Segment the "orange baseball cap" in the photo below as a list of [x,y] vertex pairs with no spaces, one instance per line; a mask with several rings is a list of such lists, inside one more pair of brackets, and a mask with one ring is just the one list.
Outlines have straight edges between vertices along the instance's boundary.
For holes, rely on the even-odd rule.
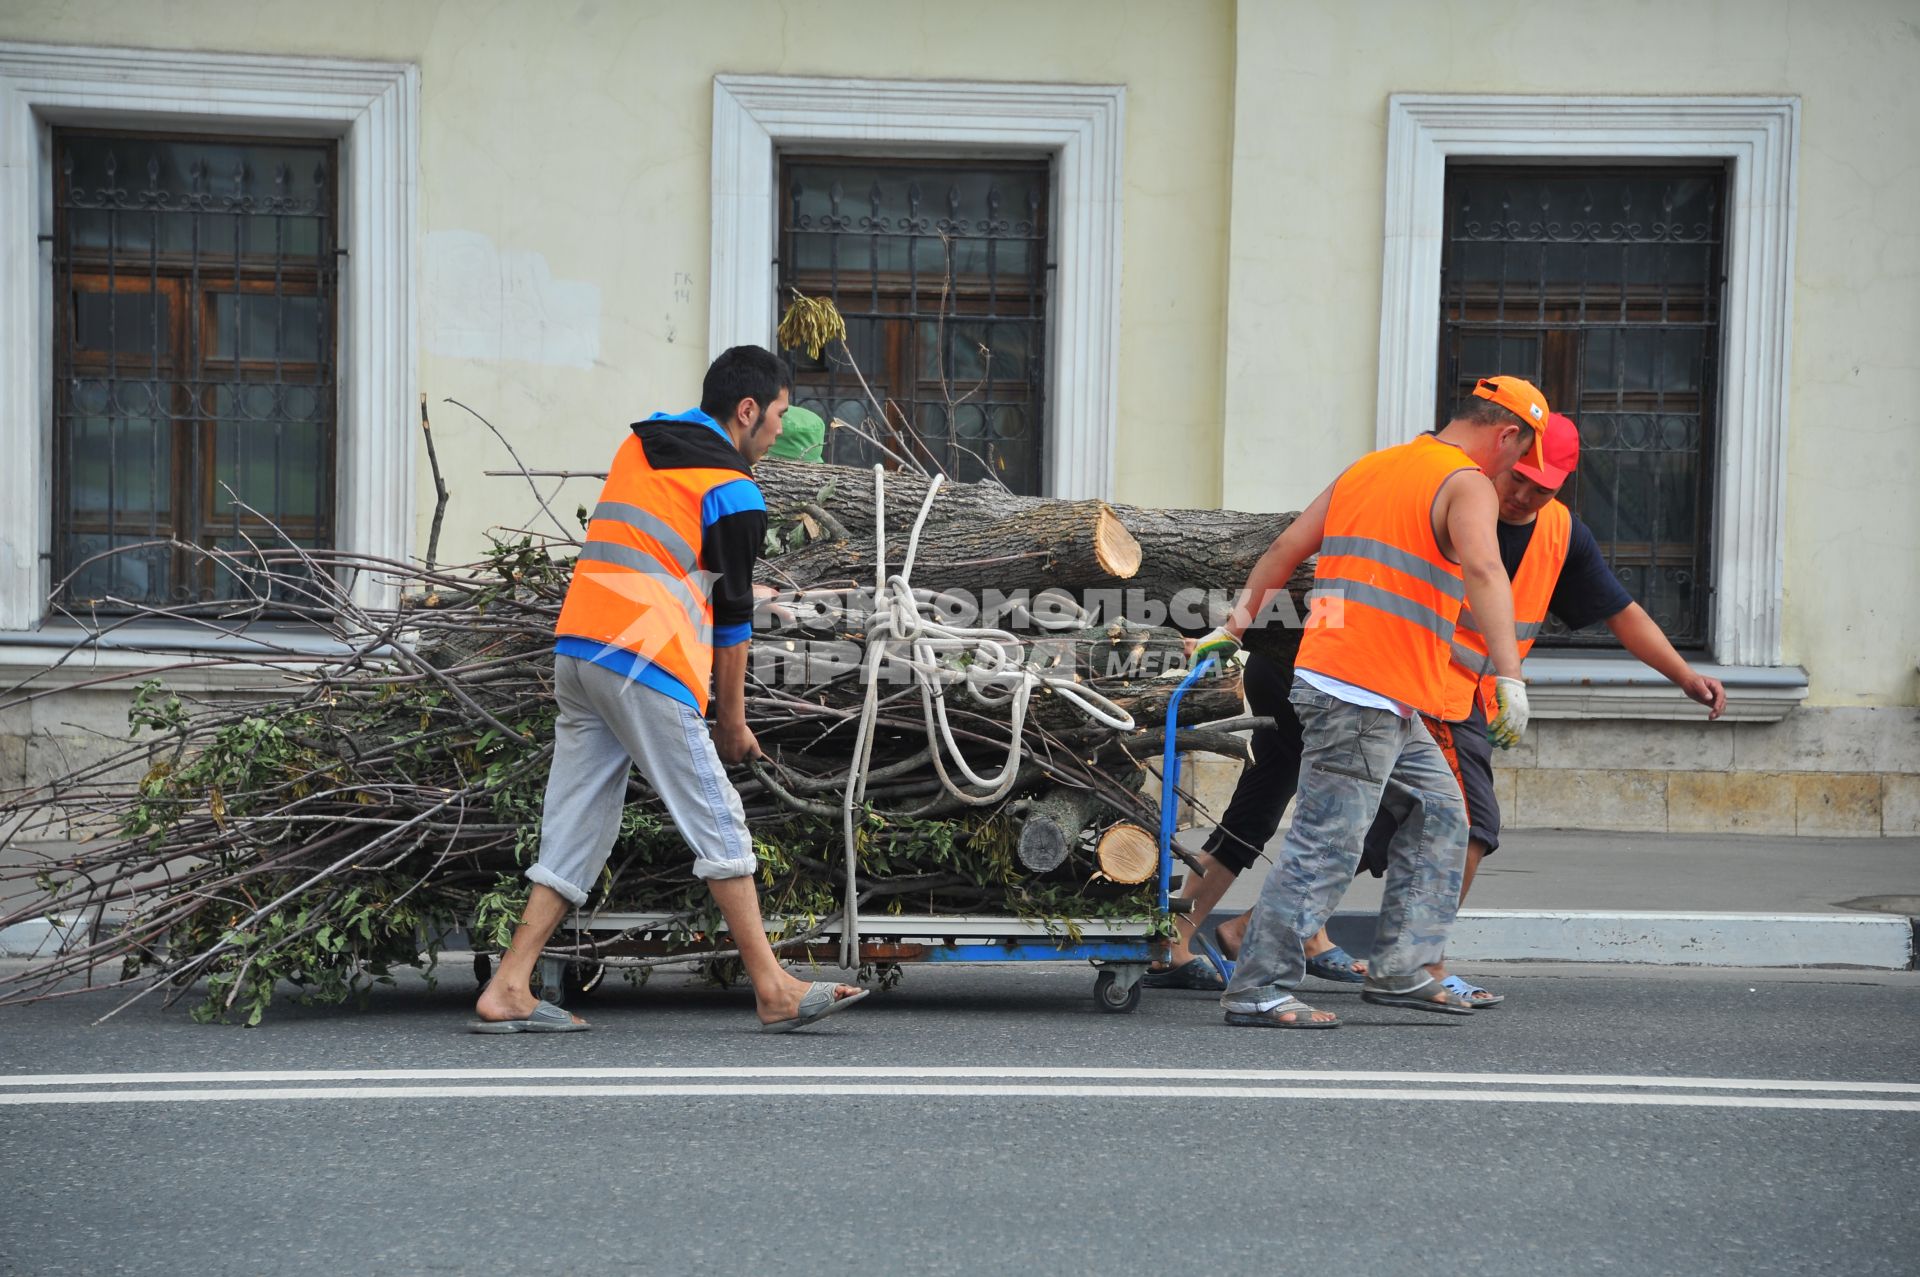
[[1513,468],[1516,473],[1546,488],[1558,489],[1577,468],[1580,448],[1579,436],[1575,423],[1564,414],[1552,413],[1548,417],[1544,435],[1544,464],[1536,465],[1525,462],[1516,463]]
[[1534,429],[1533,457],[1536,466],[1546,470],[1544,439],[1549,411],[1547,402],[1541,391],[1531,383],[1521,378],[1503,375],[1479,379],[1472,393],[1476,397],[1487,399],[1511,411]]

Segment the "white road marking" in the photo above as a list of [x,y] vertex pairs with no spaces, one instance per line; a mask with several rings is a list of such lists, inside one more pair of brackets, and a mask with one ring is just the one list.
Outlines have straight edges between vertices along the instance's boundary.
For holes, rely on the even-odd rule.
[[1475,1073],[1341,1070],[1003,1066],[590,1066],[554,1068],[511,1067],[44,1074],[0,1075],[0,1090],[21,1087],[371,1082],[711,1079],[802,1079],[881,1080],[886,1079],[1021,1080],[1195,1083],[1388,1083],[1468,1086],[1547,1086],[1920,1095],[1920,1083],[1590,1074]]
[[575,1085],[269,1087],[210,1089],[51,1091],[0,1094],[0,1106],[330,1100],[531,1099],[788,1098],[843,1097],[1250,1100],[1330,1100],[1601,1105],[1920,1113],[1920,1101],[1784,1096],[1672,1094],[1637,1092],[1468,1090],[1335,1087],[1137,1085],[1113,1083],[1098,1085],[910,1083],[782,1083],[737,1082]]

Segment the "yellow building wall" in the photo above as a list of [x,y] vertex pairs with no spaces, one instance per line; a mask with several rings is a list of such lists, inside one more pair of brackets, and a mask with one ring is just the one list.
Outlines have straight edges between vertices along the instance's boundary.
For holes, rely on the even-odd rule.
[[[535,467],[600,468],[626,420],[693,402],[706,355],[711,79],[718,72],[1124,83],[1127,87],[1117,497],[1146,504],[1297,508],[1373,440],[1387,96],[1402,91],[1800,95],[1803,101],[1791,347],[1785,657],[1812,671],[1814,704],[1914,704],[1920,655],[1920,359],[1920,129],[1920,12],[1910,0],[1532,0],[979,0],[971,5],[855,0],[622,3],[298,0],[14,1],[0,8],[0,39],[393,59],[421,66],[421,387],[430,397],[453,498],[442,557],[475,547],[489,524],[531,525],[532,504],[512,482],[480,476],[508,461],[485,430],[440,400],[452,396],[487,412]],[[432,495],[423,462],[419,498],[422,541]],[[567,511],[591,493],[574,484],[555,505]],[[486,292],[511,282],[513,305]]]
[[[964,5],[905,0],[603,2],[419,0],[198,0],[49,3],[13,0],[0,8],[0,39],[414,61],[421,71],[421,388],[431,398],[438,450],[452,493],[441,559],[477,550],[488,525],[533,527],[536,510],[521,481],[481,477],[511,464],[500,444],[444,397],[472,405],[504,431],[531,468],[603,469],[630,420],[696,404],[707,356],[712,76],[723,73],[1126,84],[1117,496],[1135,503],[1204,507],[1218,504],[1232,60],[1231,0],[977,1]],[[422,455],[418,502],[421,548],[434,499]],[[576,482],[554,504],[565,519],[593,486]]]
[[1222,501],[1232,508],[1298,508],[1374,440],[1388,96],[1396,92],[1797,95],[1802,99],[1790,373],[1784,658],[1811,671],[1813,705],[1915,704],[1920,645],[1920,269],[1920,6],[1909,0],[1654,0],[1242,0],[1238,6],[1229,309]]

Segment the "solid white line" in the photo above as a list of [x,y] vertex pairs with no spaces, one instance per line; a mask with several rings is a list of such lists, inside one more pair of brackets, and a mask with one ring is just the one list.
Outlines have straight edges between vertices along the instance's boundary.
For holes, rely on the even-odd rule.
[[1920,1113],[1920,1101],[1768,1096],[1671,1095],[1624,1092],[1473,1091],[1390,1088],[1209,1086],[819,1083],[797,1085],[753,1083],[712,1084],[642,1084],[515,1086],[378,1086],[168,1090],[61,1091],[0,1095],[0,1106],[213,1102],[256,1102],[274,1100],[595,1099],[634,1098],[798,1098],[845,1097],[1250,1100],[1330,1100],[1605,1105]]
[[557,1068],[437,1068],[0,1075],[0,1089],[26,1087],[404,1081],[525,1081],[579,1079],[1039,1079],[1064,1081],[1382,1083],[1457,1085],[1594,1087],[1891,1094],[1920,1094],[1920,1083],[1584,1074],[1526,1074],[1284,1069],[1238,1069],[1005,1066],[590,1066]]

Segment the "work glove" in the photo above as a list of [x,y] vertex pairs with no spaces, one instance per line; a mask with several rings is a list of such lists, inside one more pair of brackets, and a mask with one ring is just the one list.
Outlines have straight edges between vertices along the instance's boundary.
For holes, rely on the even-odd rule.
[[1521,679],[1496,676],[1495,681],[1495,713],[1488,726],[1488,735],[1493,744],[1502,749],[1515,748],[1523,738],[1530,714],[1525,684]]
[[1217,627],[1194,643],[1190,656],[1193,664],[1197,664],[1208,656],[1217,656],[1222,662],[1230,659],[1241,647],[1240,641],[1223,627]]

